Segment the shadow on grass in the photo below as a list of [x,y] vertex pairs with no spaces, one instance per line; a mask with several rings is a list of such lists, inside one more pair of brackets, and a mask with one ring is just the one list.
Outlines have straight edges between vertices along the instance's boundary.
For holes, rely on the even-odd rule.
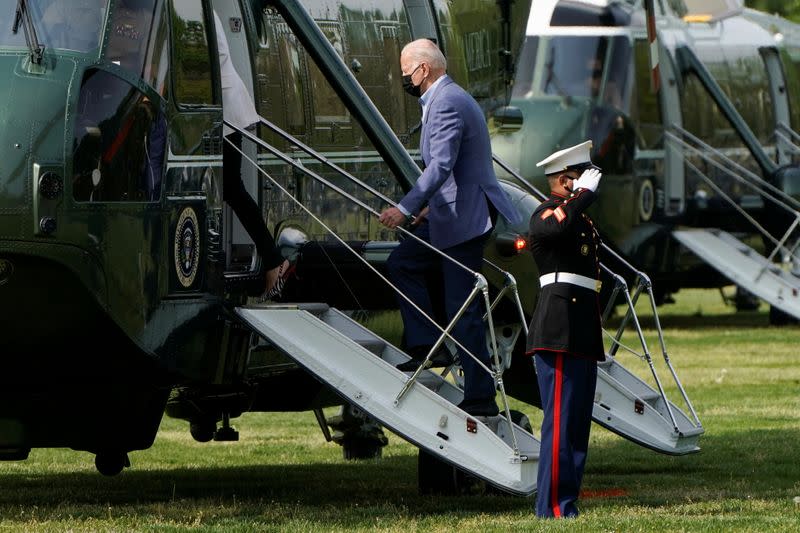
[[[40,513],[63,511],[74,507],[77,513],[95,514],[112,505],[145,516],[151,507],[175,504],[194,509],[227,505],[240,506],[243,514],[269,506],[314,509],[306,519],[315,522],[338,517],[347,522],[356,514],[382,514],[390,507],[393,513],[410,516],[431,516],[446,513],[472,514],[510,512],[526,512],[532,508],[532,499],[498,495],[420,496],[416,487],[416,456],[408,455],[345,464],[261,465],[193,469],[189,468],[137,471],[135,467],[114,478],[107,478],[95,473],[55,474],[6,474],[0,480],[0,515],[9,518],[19,509],[37,506]],[[800,438],[800,430],[743,430],[726,434],[702,436],[700,453],[679,457],[658,454],[619,438],[591,447],[583,488],[593,495],[582,500],[585,509],[627,505],[660,506],[725,499],[759,498],[772,499],[796,491],[796,480],[800,478],[800,462],[795,460],[795,444]]]

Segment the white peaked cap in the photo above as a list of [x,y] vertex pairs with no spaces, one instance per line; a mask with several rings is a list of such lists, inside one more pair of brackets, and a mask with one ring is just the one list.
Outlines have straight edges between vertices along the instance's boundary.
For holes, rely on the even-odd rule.
[[536,164],[537,167],[544,167],[544,171],[546,175],[562,172],[571,168],[580,169],[589,167],[600,168],[593,164],[590,157],[590,153],[592,146],[592,141],[586,141],[582,143],[559,151],[551,155],[545,159]]

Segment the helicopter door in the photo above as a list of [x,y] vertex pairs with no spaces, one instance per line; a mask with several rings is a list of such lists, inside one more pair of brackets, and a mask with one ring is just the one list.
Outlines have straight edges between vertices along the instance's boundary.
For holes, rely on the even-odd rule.
[[167,249],[173,255],[174,273],[170,280],[169,293],[174,294],[200,292],[213,285],[221,277],[216,268],[204,271],[204,265],[213,263],[212,259],[222,255],[218,236],[221,218],[222,115],[219,84],[214,75],[218,71],[212,62],[217,56],[212,50],[213,36],[207,22],[213,19],[206,14],[205,4],[199,8],[197,0],[173,0],[171,6],[171,58],[172,98],[178,112],[171,117],[167,175],[165,182],[166,204],[170,214],[170,238],[175,243]]
[[403,0],[411,32],[412,39],[428,38],[438,43],[442,43],[437,30],[437,26],[430,0]]
[[[774,106],[775,126],[781,123],[790,125],[791,121],[789,104],[785,77],[777,48],[761,48],[760,52],[765,63],[770,83],[771,98]],[[791,154],[791,147],[785,139],[779,136],[776,138],[776,162],[780,165],[788,164],[792,161]]]
[[[236,70],[254,101],[254,89],[253,72],[245,28],[239,3],[228,0],[212,0],[212,7],[222,22],[229,48],[230,57]],[[223,216],[224,245],[227,261],[226,270],[255,270],[257,255],[254,243],[231,208],[226,203]],[[245,188],[261,207],[262,203],[259,188],[259,177],[257,169],[247,161],[247,157],[255,161],[257,157],[257,148],[253,142],[243,139],[242,143],[243,157],[241,172]]]

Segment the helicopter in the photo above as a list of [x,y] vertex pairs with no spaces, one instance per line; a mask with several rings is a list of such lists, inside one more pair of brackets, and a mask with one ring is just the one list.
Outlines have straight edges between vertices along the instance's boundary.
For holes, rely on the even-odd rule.
[[[0,454],[5,459],[24,459],[34,447],[66,447],[94,452],[99,471],[113,475],[128,464],[127,452],[151,446],[172,389],[181,384],[199,395],[173,409],[214,403],[212,418],[246,410],[299,409],[342,402],[302,370],[281,373],[274,389],[268,372],[257,387],[244,378],[252,333],[230,310],[245,301],[264,276],[254,247],[221,199],[222,107],[212,9],[225,21],[234,62],[252,91],[260,113],[319,149],[346,147],[350,171],[384,181],[377,186],[393,197],[412,183],[420,169],[368,96],[380,103],[397,131],[410,131],[416,110],[401,96],[398,60],[401,44],[422,36],[436,39],[451,57],[451,70],[476,96],[487,111],[505,101],[515,46],[511,36],[521,34],[529,3],[483,1],[453,8],[446,2],[308,2],[308,10],[300,2],[249,2],[177,0],[28,0],[9,5],[0,30],[0,60],[9,78],[3,85],[3,171],[0,180],[0,270],[3,388],[0,415]],[[325,206],[338,226],[353,239],[376,240],[377,230],[313,189],[300,193]],[[268,205],[270,214],[286,227],[274,229],[281,240],[304,229],[309,240],[318,237],[291,213]],[[193,433],[202,439],[209,421],[193,412]],[[343,74],[320,51],[348,56]],[[335,303],[335,297],[311,289],[314,300]],[[286,405],[285,390],[303,390]],[[291,168],[278,179],[299,180]],[[309,276],[309,259],[302,262],[301,275]],[[410,146],[412,133],[400,136]]]
[[800,315],[794,295],[797,291],[796,233],[793,224],[798,215],[797,174],[800,108],[795,100],[799,83],[796,74],[800,25],[744,7],[738,2],[564,0],[536,2],[532,7],[509,104],[519,112],[517,124],[495,129],[492,149],[527,180],[542,188],[545,178],[534,164],[554,151],[589,137],[594,143],[593,158],[604,170],[604,193],[592,212],[614,249],[651,276],[659,304],[681,288],[737,286],[746,290],[739,301],[743,308],[752,305],[752,293],[771,304],[770,322],[783,323]]
[[[199,441],[239,439],[229,421],[245,411],[314,410],[324,434],[329,432],[321,408],[345,404],[362,408],[343,412],[345,456],[373,455],[382,443],[364,412],[383,412],[380,422],[431,452],[521,495],[534,491],[536,441],[504,404],[507,422],[496,422],[492,432],[457,409],[459,388],[429,373],[408,379],[390,367],[408,357],[333,308],[368,310],[393,308],[396,296],[376,282],[397,239],[369,213],[410,188],[418,174],[419,108],[402,93],[398,57],[403,43],[422,37],[434,39],[448,56],[448,72],[474,96],[487,115],[512,124],[517,117],[506,108],[531,2],[483,0],[471,3],[351,0],[334,2],[187,0],[19,0],[8,24],[0,25],[0,67],[10,75],[2,84],[2,174],[0,178],[0,324],[1,331],[0,459],[26,459],[32,447],[65,447],[92,452],[99,472],[113,476],[129,465],[127,452],[151,447],[163,413],[189,421],[191,435]],[[264,275],[255,247],[221,197],[223,113],[213,13],[223,21],[232,59],[261,115],[258,128],[245,131],[243,175],[285,255],[296,257],[298,283],[287,283],[282,305],[251,306]],[[535,268],[521,238],[528,229],[499,223],[486,250],[488,286],[483,286],[492,343],[505,351],[495,367],[511,366],[499,387],[535,405],[535,378],[529,358],[513,358],[536,296],[532,288],[517,290],[509,271],[530,284]],[[694,452],[703,428],[623,370],[609,360],[615,379],[636,386],[597,400],[603,421],[642,444],[680,454]],[[505,179],[500,183],[526,221],[537,204],[524,184]],[[322,367],[339,344],[342,357],[361,357],[374,371]],[[419,417],[435,414],[437,428],[458,419],[459,433],[419,431]],[[402,391],[379,406],[372,401],[387,388],[364,390],[385,378]],[[648,440],[646,423],[652,418],[665,427],[667,444]],[[474,445],[476,433],[485,447],[498,453],[489,473],[486,450]],[[321,347],[300,348],[325,332]]]

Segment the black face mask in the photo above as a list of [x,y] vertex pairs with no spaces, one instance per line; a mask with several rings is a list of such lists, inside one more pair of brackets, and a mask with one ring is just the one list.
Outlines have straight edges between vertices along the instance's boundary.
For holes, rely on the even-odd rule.
[[420,68],[421,64],[420,64],[410,73],[412,74],[402,76],[402,84],[403,88],[406,92],[412,96],[419,98],[421,95],[421,85],[414,85],[412,79],[413,74]]
[[418,85],[415,86],[411,80],[412,75],[402,76],[403,89],[412,96],[419,98],[421,95],[421,87]]

